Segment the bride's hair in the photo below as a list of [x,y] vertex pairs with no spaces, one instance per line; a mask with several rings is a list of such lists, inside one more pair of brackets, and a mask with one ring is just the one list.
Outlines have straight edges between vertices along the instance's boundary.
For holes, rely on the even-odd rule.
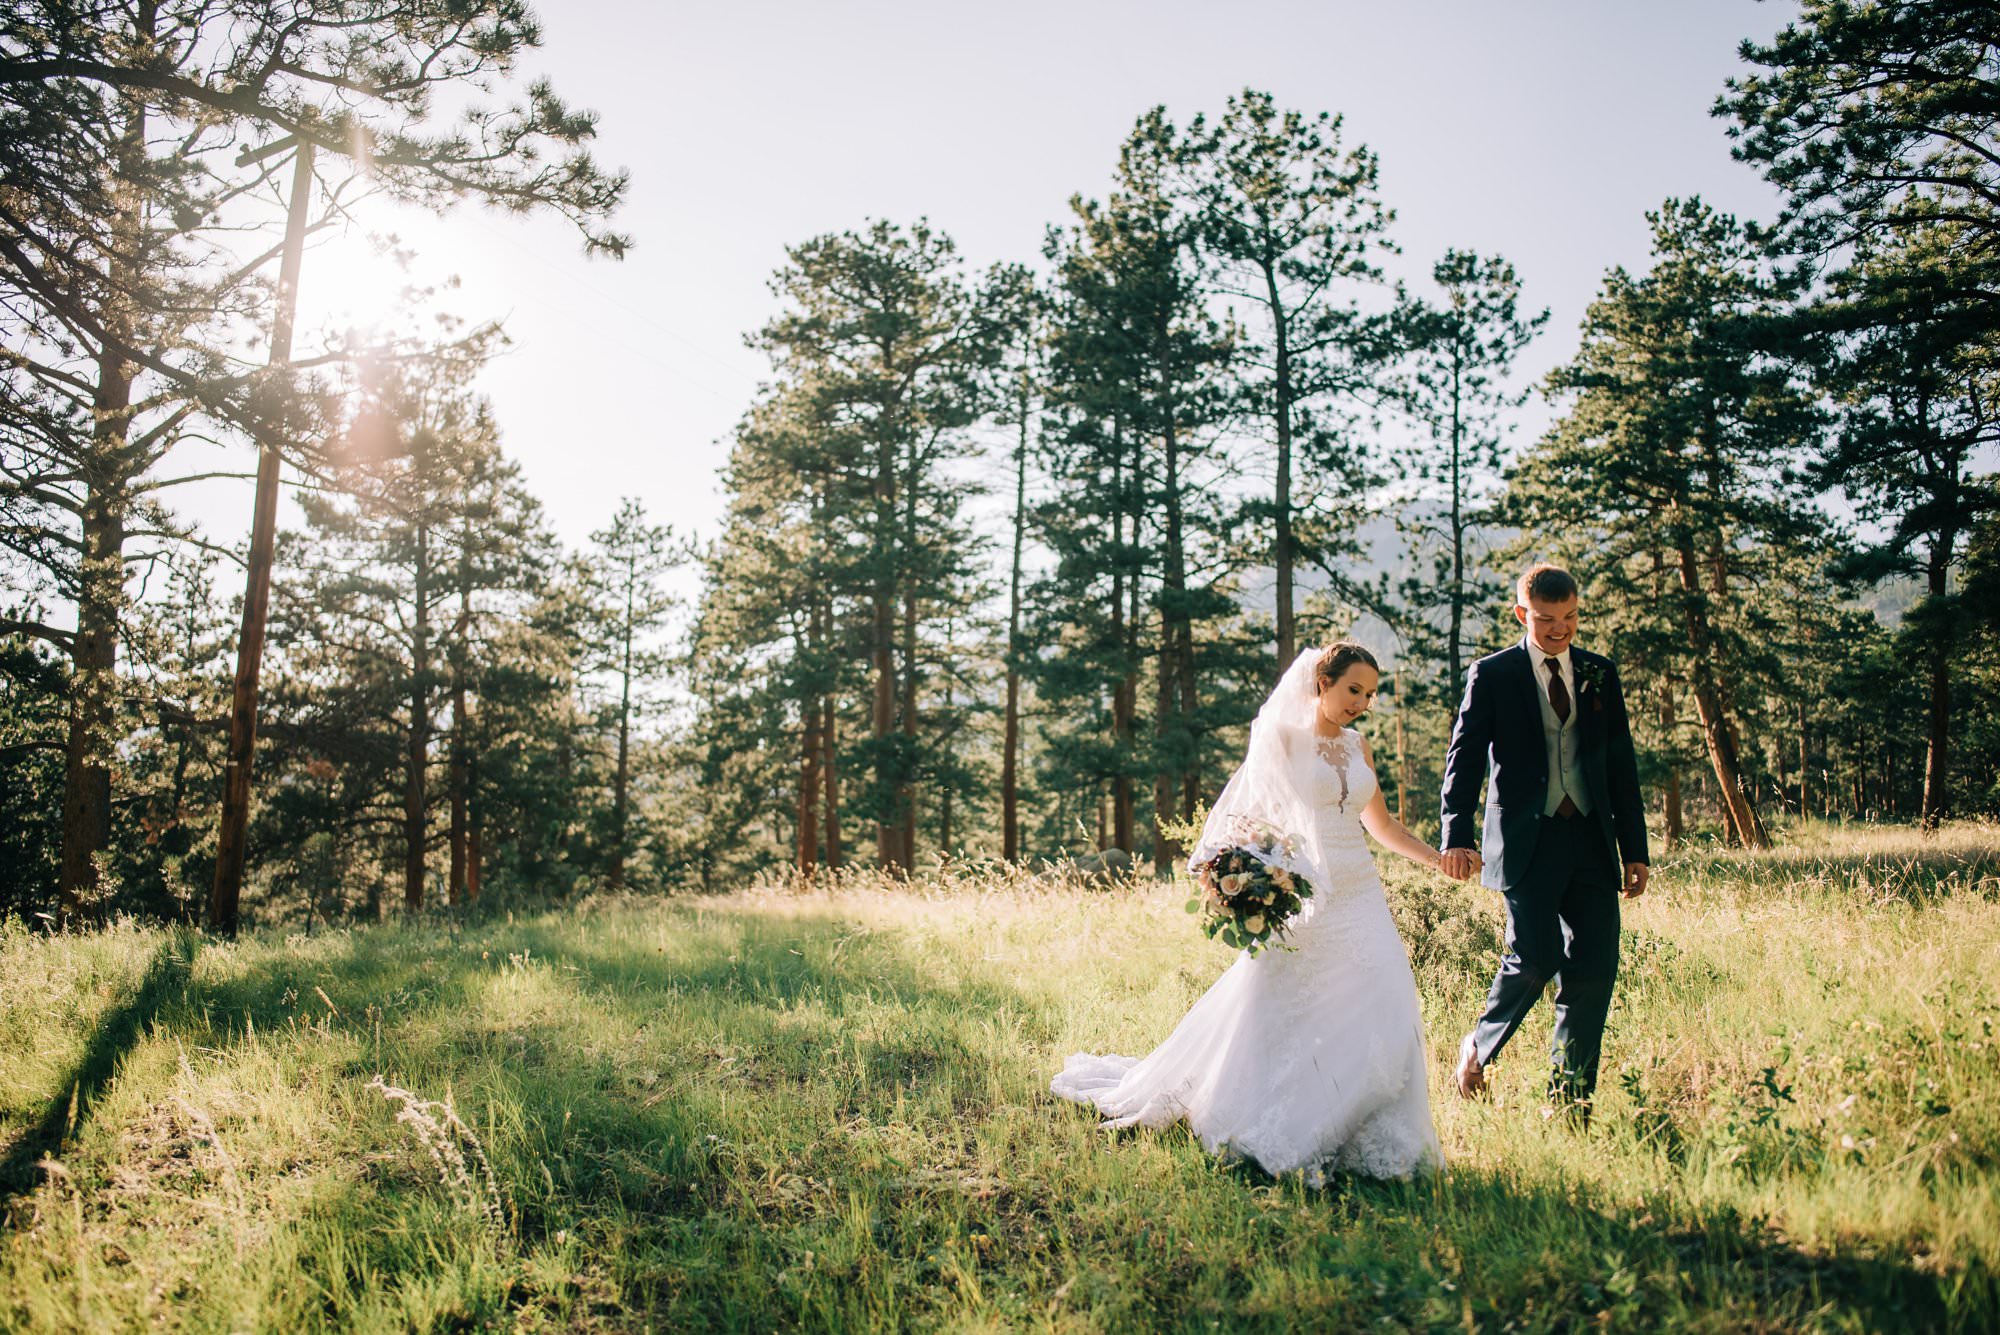
[[1341,641],[1328,646],[1322,653],[1315,668],[1314,687],[1316,692],[1337,680],[1355,663],[1364,663],[1380,672],[1380,666],[1372,652],[1358,642]]

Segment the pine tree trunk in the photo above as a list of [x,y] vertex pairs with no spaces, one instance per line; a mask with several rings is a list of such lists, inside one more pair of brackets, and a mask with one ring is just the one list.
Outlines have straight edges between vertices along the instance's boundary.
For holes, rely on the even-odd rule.
[[1133,852],[1135,808],[1134,776],[1129,772],[1134,741],[1137,681],[1132,666],[1137,663],[1136,646],[1132,642],[1137,620],[1136,609],[1128,613],[1128,592],[1136,593],[1137,577],[1130,581],[1134,589],[1127,590],[1124,532],[1128,509],[1122,420],[1114,418],[1113,427],[1112,531],[1114,562],[1110,609],[1112,641],[1128,669],[1113,685],[1112,712],[1116,771],[1112,777],[1112,845],[1127,853]]
[[823,700],[822,731],[823,753],[821,767],[824,784],[826,865],[836,871],[843,866],[843,851],[838,794],[837,749],[837,731],[838,715],[833,698],[829,696]]
[[877,573],[871,601],[871,667],[873,674],[871,740],[875,746],[878,800],[886,804],[876,813],[877,864],[885,870],[894,870],[903,865],[899,856],[899,828],[890,796],[897,791],[899,774],[887,746],[895,726],[895,594],[891,561],[883,540],[890,537],[895,503],[895,463],[892,443],[885,440],[879,448],[875,496],[877,507]]
[[[1930,656],[1928,722],[1920,827],[1927,834],[1937,833],[1948,808],[1948,750],[1951,695],[1950,662],[1956,636],[1952,633],[1934,633],[1927,638]],[[1931,600],[1940,601],[1948,594],[1948,576],[1956,532],[1947,526],[1936,538],[1927,564],[1928,590]]]
[[1019,663],[1024,650],[1021,634],[1021,620],[1026,481],[1031,381],[1024,365],[1017,407],[1019,430],[1015,456],[1015,496],[1010,579],[1002,774],[1002,859],[1011,864],[1020,857],[1018,818],[1018,760],[1020,748],[1019,706],[1021,685]]
[[[127,291],[145,223],[137,184],[145,157],[148,115],[143,93],[127,94],[127,116],[117,153],[128,180],[113,186],[119,208],[111,224],[108,295],[99,316],[106,331],[97,355],[92,439],[84,478],[85,496],[81,518],[76,633],[71,643],[72,681],[67,734],[58,885],[59,914],[64,922],[98,914],[99,858],[110,841],[111,759],[116,742],[116,648],[125,590],[123,545],[133,463],[128,454],[134,369],[115,349],[135,341],[134,316]],[[139,0],[132,25],[136,47],[150,47],[157,19],[155,0]]]
[[468,719],[468,756],[466,780],[468,816],[468,828],[465,891],[465,902],[471,904],[479,901],[482,875],[483,824],[481,805],[478,798],[477,778],[478,758],[470,732],[470,719]]
[[[939,800],[940,808],[939,821],[938,854],[945,859],[951,858],[953,852],[952,839],[953,802],[955,790],[953,783],[947,782],[939,786]],[[949,709],[949,692],[945,706]]]
[[[1120,770],[1126,810],[1125,851],[1136,852],[1136,777],[1131,770],[1138,726],[1137,709],[1140,665],[1143,657],[1140,639],[1142,634],[1144,591],[1134,562],[1134,571],[1127,584],[1124,623],[1124,660],[1131,668],[1123,681],[1126,725]],[[1134,493],[1125,510],[1131,526],[1133,551],[1142,550],[1144,521],[1142,492],[1139,486],[1139,448],[1136,442],[1127,484]]]
[[109,844],[111,791],[110,759],[116,742],[116,647],[124,593],[124,451],[132,378],[128,364],[108,353],[102,355],[95,403],[98,413],[81,528],[82,540],[76,633],[71,646],[72,672],[58,889],[61,915],[65,923],[80,916],[97,917],[98,857]]
[[903,665],[900,719],[903,746],[898,763],[897,805],[900,827],[898,840],[900,864],[907,869],[915,869],[916,805],[913,771],[917,749],[917,610],[914,587],[906,591],[903,618]]
[[809,701],[804,708],[796,826],[798,833],[795,864],[800,876],[810,878],[814,872],[818,846],[817,807],[820,787],[819,762],[823,745],[819,732],[820,707],[817,701]]
[[[1170,872],[1173,862],[1173,854],[1161,822],[1171,818],[1175,807],[1175,779],[1173,774],[1163,768],[1156,773],[1154,783],[1153,863],[1156,874],[1163,876]],[[1158,651],[1158,679],[1156,685],[1156,708],[1155,737],[1163,737],[1169,725],[1172,695],[1171,641],[1163,634]]]
[[1452,539],[1452,577],[1450,603],[1450,636],[1448,650],[1449,681],[1455,691],[1464,681],[1462,658],[1466,596],[1464,573],[1464,487],[1462,463],[1463,426],[1462,421],[1461,378],[1462,346],[1454,336],[1451,376],[1450,465],[1450,519]]
[[637,571],[628,564],[625,581],[625,612],[621,628],[620,696],[616,764],[614,779],[612,847],[608,875],[608,886],[613,892],[623,888],[625,879],[628,848],[630,761],[630,731],[635,629],[634,602],[637,579]]
[[1293,437],[1292,416],[1294,397],[1288,323],[1274,261],[1266,260],[1262,265],[1268,304],[1274,324],[1274,421],[1277,453],[1274,495],[1275,527],[1272,557],[1275,569],[1277,662],[1274,681],[1288,669],[1297,652],[1294,601],[1294,542],[1291,507]]
[[467,902],[469,878],[469,748],[467,738],[467,700],[462,663],[454,663],[452,702],[453,718],[449,767],[450,803],[450,868],[446,902],[455,906]]
[[1770,843],[1743,787],[1740,767],[1728,717],[1725,694],[1713,671],[1714,645],[1703,604],[1700,571],[1692,541],[1683,532],[1676,541],[1684,609],[1684,628],[1691,650],[1690,674],[1699,718],[1725,812],[1725,822],[1741,847],[1768,848]]
[[1798,784],[1798,809],[1801,822],[1809,816],[1808,800],[1809,794],[1809,758],[1807,720],[1805,703],[1802,696],[1797,702],[1799,779]]
[[405,907],[412,911],[420,910],[424,903],[426,789],[425,785],[429,735],[429,607],[428,528],[420,522],[416,531],[416,556],[414,570],[414,610],[412,632],[412,673],[405,781],[404,830],[406,843],[405,872]]
[[471,582],[468,558],[472,539],[468,528],[461,532],[459,571],[460,605],[458,623],[452,642],[451,661],[452,728],[449,766],[450,810],[448,904],[459,905],[467,901],[469,853],[469,734],[467,676],[468,642],[472,632]]
[[1659,718],[1669,764],[1664,803],[1665,839],[1667,851],[1673,851],[1685,839],[1685,829],[1679,768],[1675,759],[1676,751],[1674,740],[1676,721],[1672,681],[1663,675],[1659,688]]
[[[1182,501],[1179,489],[1179,444],[1171,398],[1164,405],[1162,424],[1163,467],[1161,504],[1164,521],[1164,564],[1161,595],[1161,634],[1158,736],[1183,735],[1192,721],[1191,627],[1187,607]],[[1178,770],[1163,770],[1155,782],[1156,810],[1155,872],[1165,876],[1171,869],[1174,855],[1158,822],[1177,813],[1183,820],[1190,815],[1195,801],[1196,771],[1190,757],[1184,757]]]

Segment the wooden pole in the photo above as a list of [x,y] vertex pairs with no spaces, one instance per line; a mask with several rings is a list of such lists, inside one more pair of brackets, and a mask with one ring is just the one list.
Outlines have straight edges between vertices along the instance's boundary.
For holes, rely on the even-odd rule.
[[[232,934],[236,931],[245,858],[252,761],[255,743],[258,685],[265,635],[280,478],[280,453],[266,423],[259,422],[260,446],[244,607],[230,717],[230,732],[215,876],[208,912],[209,928]],[[289,365],[306,223],[311,194],[314,149],[309,141],[298,142],[269,361],[273,370]]]

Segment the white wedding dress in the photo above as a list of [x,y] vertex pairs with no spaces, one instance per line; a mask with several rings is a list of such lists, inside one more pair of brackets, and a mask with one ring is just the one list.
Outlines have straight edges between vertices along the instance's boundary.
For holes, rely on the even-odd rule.
[[1358,816],[1377,788],[1355,732],[1286,748],[1294,779],[1313,803],[1323,880],[1282,941],[1291,947],[1240,955],[1158,1048],[1143,1059],[1114,1055],[1074,1054],[1050,1086],[1057,1096],[1098,1107],[1111,1127],[1165,1128],[1181,1118],[1211,1152],[1250,1157],[1272,1174],[1303,1169],[1313,1182],[1336,1170],[1394,1179],[1443,1162],[1429,1106],[1426,1047],[1414,978]]

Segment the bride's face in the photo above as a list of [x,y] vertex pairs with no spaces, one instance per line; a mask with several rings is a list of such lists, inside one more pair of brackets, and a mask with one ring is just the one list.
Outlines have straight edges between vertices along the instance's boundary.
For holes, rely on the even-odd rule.
[[1321,720],[1327,727],[1337,730],[1354,724],[1371,706],[1379,684],[1379,672],[1363,662],[1349,665],[1338,679],[1321,684],[1318,696],[1318,709]]

